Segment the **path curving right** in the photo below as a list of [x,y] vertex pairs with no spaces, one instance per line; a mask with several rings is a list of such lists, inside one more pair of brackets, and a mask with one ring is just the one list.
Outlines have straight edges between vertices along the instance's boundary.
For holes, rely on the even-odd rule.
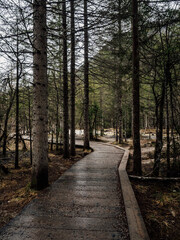
[[118,170],[119,163],[123,156],[124,152],[123,150],[98,142],[92,142],[91,145],[94,151],[75,164],[58,179],[51,187],[47,188],[39,198],[33,201],[14,219],[4,228],[0,232],[0,240],[23,240],[27,239],[32,240],[80,240],[125,240],[129,239],[128,227],[120,189]]

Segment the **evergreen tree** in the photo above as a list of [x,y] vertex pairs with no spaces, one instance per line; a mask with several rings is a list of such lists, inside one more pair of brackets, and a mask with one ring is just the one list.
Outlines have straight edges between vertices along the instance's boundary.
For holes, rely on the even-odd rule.
[[42,189],[48,185],[48,132],[47,105],[48,95],[47,91],[48,87],[47,72],[47,39],[46,16],[46,1],[42,0],[34,0],[33,6],[34,16],[34,40],[33,45],[34,49],[33,60],[33,70],[34,82],[33,84],[34,88],[33,95],[34,93],[33,110],[33,155],[32,170],[32,174],[31,187],[38,189]]

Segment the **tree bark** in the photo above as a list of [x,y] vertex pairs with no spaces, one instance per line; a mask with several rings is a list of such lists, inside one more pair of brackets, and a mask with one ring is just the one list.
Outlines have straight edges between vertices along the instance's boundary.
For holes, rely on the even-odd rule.
[[53,136],[53,131],[52,129],[51,138],[51,145],[50,150],[53,151],[53,147],[54,141],[53,143],[54,134]]
[[133,170],[135,174],[140,175],[142,174],[141,161],[141,156],[140,137],[140,117],[139,104],[140,106],[139,99],[139,49],[138,30],[138,4],[137,0],[132,0],[133,20],[132,18],[133,44],[133,145],[134,149],[133,156],[134,163]]
[[116,142],[118,142],[118,137],[119,139],[118,132],[118,127],[117,118],[116,120],[116,124],[115,122],[116,126],[116,129],[115,134]]
[[170,127],[169,110],[169,105],[168,90],[169,84],[171,81],[170,62],[169,64],[169,54],[168,52],[168,57],[165,71],[166,77],[166,112],[167,128],[166,130],[167,134],[167,149],[166,154],[167,152],[167,177],[170,177]]
[[100,109],[101,113],[100,116],[100,127],[101,129],[100,136],[103,136],[104,134],[104,128],[103,113],[103,98],[102,100],[103,96],[103,91],[101,86],[100,88]]
[[174,111],[173,96],[173,89],[172,80],[170,77],[169,83],[170,97],[170,101],[171,117],[171,135],[173,143],[173,164],[176,165],[176,155],[177,149],[175,140],[174,129],[175,124],[174,119]]
[[[58,87],[56,83],[56,78],[55,73],[54,71],[53,78],[54,84],[56,92],[56,131],[55,129],[56,135],[56,152],[59,148],[59,138],[60,128],[59,113],[59,107],[60,99],[59,94]],[[61,80],[61,75],[60,77],[60,82]]]
[[88,36],[88,24],[87,5],[87,0],[84,0],[84,149],[89,149],[90,145],[89,147],[89,67],[88,50],[89,41]]
[[122,77],[121,68],[122,58],[121,47],[122,49],[121,42],[121,10],[121,0],[119,0],[118,3],[119,12],[118,15],[118,23],[119,31],[118,38],[119,46],[118,52],[119,50],[119,57],[118,76],[118,109],[119,121],[118,119],[119,125],[119,144],[122,144],[123,142],[123,131],[122,110]]
[[16,170],[19,166],[19,33],[18,18],[17,20],[17,39],[16,52],[17,50],[16,55],[17,55],[16,58],[16,132],[15,149],[15,168]]
[[59,118],[59,100],[58,89],[56,89],[57,93],[56,94],[57,101],[56,106],[56,150],[58,150],[59,136],[59,134],[60,130],[59,132],[60,127]]
[[68,108],[69,110],[68,103],[68,84],[67,65],[67,32],[66,13],[66,1],[63,1],[62,4],[62,10],[63,32],[63,95],[63,102],[64,124],[64,130],[63,134],[64,140],[63,138],[64,154],[64,158],[68,158],[69,156],[69,123]]
[[167,154],[167,177],[170,177],[170,128],[169,113],[169,108],[168,97],[166,93],[166,110],[167,126],[166,132],[167,134],[167,149],[166,154],[167,152],[166,156]]
[[32,166],[32,131],[31,116],[31,98],[30,89],[28,86],[28,113],[29,117],[28,115],[29,119],[28,118],[29,122],[29,130],[30,144],[30,162]]
[[161,88],[162,90],[160,101],[159,105],[156,101],[156,117],[157,121],[156,126],[156,141],[154,157],[153,175],[155,176],[159,176],[160,164],[161,157],[161,153],[163,145],[163,125],[164,107],[165,89],[165,85],[163,80]]
[[33,64],[34,90],[33,117],[33,156],[32,173],[31,186],[36,189],[42,189],[48,185],[48,117],[47,119],[48,111],[48,104],[47,100],[48,96],[48,90],[47,67],[47,38],[46,15],[46,0],[34,0],[33,8],[34,14],[34,45]]
[[7,134],[8,130],[7,132],[8,128],[8,124],[9,116],[13,103],[15,96],[15,91],[10,97],[10,101],[8,109],[7,108],[4,124],[4,130],[2,136],[0,138],[0,143],[3,138],[3,155],[6,156],[6,150],[7,140],[8,132]]
[[74,156],[76,155],[75,148],[75,30],[74,13],[75,9],[74,8],[74,0],[71,0],[71,142],[70,147],[71,155]]

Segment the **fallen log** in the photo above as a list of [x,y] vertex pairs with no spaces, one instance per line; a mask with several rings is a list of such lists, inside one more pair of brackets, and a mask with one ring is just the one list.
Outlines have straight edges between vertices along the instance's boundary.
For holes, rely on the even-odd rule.
[[140,180],[145,181],[180,181],[180,177],[174,177],[176,178],[172,177],[168,177],[170,178],[166,177],[150,177],[140,176],[132,175],[128,175],[130,179]]

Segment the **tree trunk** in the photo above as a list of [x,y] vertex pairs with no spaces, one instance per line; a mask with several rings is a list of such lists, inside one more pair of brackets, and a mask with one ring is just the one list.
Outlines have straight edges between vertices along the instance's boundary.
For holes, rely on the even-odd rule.
[[15,54],[17,54],[16,65],[16,132],[15,149],[15,168],[16,170],[19,166],[19,34],[18,27],[19,29],[18,22],[18,18],[17,21],[17,44],[16,49],[17,53]]
[[117,118],[116,120],[116,129],[115,134],[116,142],[118,142],[118,137],[119,139],[118,132],[118,127]]
[[177,152],[175,139],[174,132],[174,128],[175,124],[174,119],[174,111],[173,96],[173,90],[172,81],[171,77],[169,81],[170,97],[170,101],[171,117],[171,135],[173,142],[173,164],[176,165],[176,152]]
[[57,92],[57,96],[56,111],[56,150],[58,150],[59,135],[59,130],[60,126],[59,121],[59,99],[58,94]]
[[95,113],[94,122],[94,127],[95,135],[95,139],[97,139],[97,117],[98,109]]
[[100,127],[101,129],[100,136],[103,136],[104,134],[104,128],[103,113],[103,101],[102,99],[103,95],[102,97],[103,93],[102,91],[103,91],[102,87],[100,87],[100,109],[101,113],[100,118]]
[[170,177],[170,128],[169,111],[169,104],[168,91],[169,87],[168,89],[169,84],[171,81],[171,76],[169,60],[169,51],[168,53],[168,57],[166,66],[165,70],[166,78],[166,115],[167,127],[166,131],[167,135],[167,149],[166,153],[167,157],[167,177]]
[[124,122],[124,137],[126,143],[127,141],[127,109],[125,109],[125,113]]
[[32,175],[31,186],[36,189],[42,189],[48,185],[48,117],[47,119],[48,111],[48,101],[47,103],[48,95],[47,62],[47,38],[46,15],[46,0],[34,0],[33,8],[34,12],[34,47],[33,62],[34,90],[33,117],[33,154]]
[[74,156],[75,156],[76,152],[75,151],[75,30],[74,13],[74,0],[71,0],[71,143],[70,147],[71,155]]
[[32,132],[31,117],[31,100],[30,89],[28,86],[28,109],[29,113],[28,111],[29,117],[29,130],[30,144],[30,162],[32,166]]
[[133,37],[133,145],[134,149],[133,156],[134,163],[133,170],[135,174],[140,175],[142,174],[141,161],[141,156],[140,137],[140,117],[139,104],[140,106],[139,99],[139,49],[138,30],[138,4],[137,0],[132,0],[133,20],[132,19]]
[[165,86],[164,81],[163,81],[161,89],[162,89],[161,97],[160,101],[159,112],[158,109],[158,103],[156,103],[156,115],[157,121],[156,126],[156,140],[155,151],[154,158],[153,175],[155,176],[159,176],[160,163],[161,157],[161,153],[163,145],[163,125],[164,107],[165,90]]
[[[54,71],[53,81],[54,79],[54,84],[56,92],[56,151],[58,150],[59,146],[58,141],[59,143],[60,124],[59,117],[59,105],[60,101],[59,98],[60,100],[59,96],[58,87],[56,83],[56,78],[55,73]],[[60,76],[60,81],[61,79],[61,74]]]
[[5,124],[5,127],[3,133],[3,156],[5,157],[6,156],[6,152],[7,138],[7,124]]
[[8,108],[6,112],[6,115],[4,125],[4,130],[2,136],[0,138],[0,142],[3,138],[3,155],[6,156],[6,152],[7,138],[7,134],[8,136],[7,132],[8,124],[9,116],[13,103],[15,97],[15,93],[11,93],[14,95],[11,95],[10,99],[10,103]]
[[90,145],[89,147],[89,67],[88,50],[88,41],[89,43],[88,34],[88,23],[87,6],[87,0],[84,0],[84,149],[89,149]]
[[170,177],[170,128],[169,124],[170,126],[169,119],[169,110],[168,97],[166,93],[166,110],[167,126],[166,132],[167,134],[167,149],[166,153],[167,157],[167,177]]
[[119,46],[119,50],[118,48],[119,53],[119,57],[118,76],[118,104],[119,120],[119,144],[122,144],[123,142],[123,131],[122,110],[122,72],[121,74],[122,55],[121,48],[122,50],[121,39],[121,0],[119,0],[118,2],[119,8],[118,19],[119,35],[118,33],[119,40],[118,38]]
[[53,143],[54,145],[53,138],[54,138],[53,134],[53,130],[52,129],[51,140],[51,147],[50,148],[52,152],[53,150]]
[[63,104],[64,122],[63,120],[64,126],[64,130],[63,134],[64,140],[63,138],[64,154],[64,158],[68,158],[69,156],[69,123],[68,108],[69,110],[68,103],[68,84],[67,65],[67,32],[66,13],[66,1],[63,1],[62,4],[62,10],[63,16],[62,14],[63,28],[63,95]]

